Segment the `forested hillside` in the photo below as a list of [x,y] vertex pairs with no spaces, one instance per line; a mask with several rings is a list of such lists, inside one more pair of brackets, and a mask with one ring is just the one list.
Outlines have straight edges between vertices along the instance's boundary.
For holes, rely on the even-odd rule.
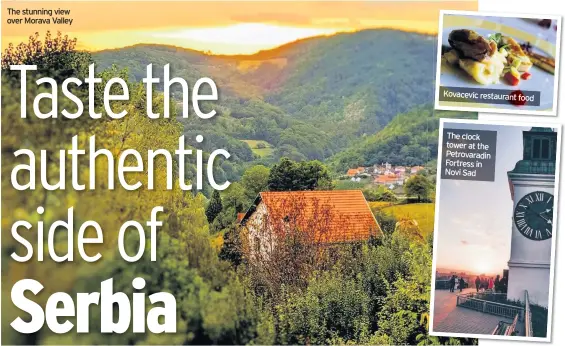
[[438,148],[439,118],[476,118],[476,113],[443,111],[435,111],[431,105],[413,108],[408,112],[398,115],[382,130],[373,135],[366,137],[355,145],[333,156],[328,164],[336,171],[343,171],[350,167],[356,167],[362,165],[373,165],[388,162],[394,165],[422,165],[436,158]]
[[[214,56],[191,50],[167,46],[141,45],[95,53],[94,58],[102,70],[115,63],[118,68],[127,68],[133,80],[139,81],[146,73],[146,64],[153,63],[154,76],[163,78],[162,65],[170,63],[172,76],[180,76],[191,82],[204,75],[213,78],[220,90],[219,115],[214,121],[202,121],[194,117],[183,120],[185,131],[193,140],[195,133],[204,134],[206,147],[227,147],[234,156],[234,167],[224,167],[228,176],[240,175],[245,164],[255,160],[265,163],[272,163],[285,156],[295,160],[315,159],[324,160],[346,149],[357,150],[360,137],[374,135],[399,114],[407,112],[420,105],[433,102],[433,83],[434,39],[430,36],[391,30],[367,30],[359,32],[307,39],[248,56]],[[264,140],[273,147],[272,155],[260,158],[253,155],[248,145],[240,140]],[[366,157],[368,161],[379,161],[386,158]],[[175,88],[174,97],[181,97],[180,88]],[[386,156],[394,152],[382,153]]]

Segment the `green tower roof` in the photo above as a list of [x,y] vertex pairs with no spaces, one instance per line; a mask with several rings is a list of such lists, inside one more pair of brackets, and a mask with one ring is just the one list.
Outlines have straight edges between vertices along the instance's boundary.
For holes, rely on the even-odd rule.
[[537,127],[532,127],[532,129],[528,132],[553,132],[555,131],[551,128]]
[[556,168],[557,133],[551,128],[533,127],[531,130],[523,132],[523,159],[517,162],[514,169],[508,173],[536,174],[547,174],[554,175]]

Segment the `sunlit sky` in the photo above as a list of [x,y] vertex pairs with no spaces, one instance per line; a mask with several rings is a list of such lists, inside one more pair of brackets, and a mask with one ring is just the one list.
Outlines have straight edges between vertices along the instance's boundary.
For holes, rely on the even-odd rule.
[[507,172],[513,169],[517,161],[521,160],[523,153],[522,132],[531,129],[528,127],[445,123],[445,128],[460,129],[473,129],[497,131],[497,138],[495,176],[495,182],[487,182],[441,179],[439,206],[439,215],[436,266],[438,270],[445,269],[460,270],[476,274],[501,274],[503,269],[506,269],[510,254],[513,204],[509,187]]
[[[10,43],[26,42],[28,36],[37,31],[41,33],[47,30],[62,32],[78,39],[80,49],[97,50],[122,47],[140,43],[167,44],[220,54],[251,54],[263,49],[268,49],[303,38],[371,28],[392,28],[436,34],[440,9],[463,10],[477,10],[477,1],[397,1],[285,2],[238,2],[234,1],[212,2],[140,2],[62,2],[40,1],[29,2],[19,1],[2,1],[2,49]],[[23,9],[67,9],[71,11],[68,17],[73,19],[72,25],[64,24],[31,24],[7,25],[7,18],[24,18],[8,15],[8,8]],[[50,18],[46,15],[39,18]]]

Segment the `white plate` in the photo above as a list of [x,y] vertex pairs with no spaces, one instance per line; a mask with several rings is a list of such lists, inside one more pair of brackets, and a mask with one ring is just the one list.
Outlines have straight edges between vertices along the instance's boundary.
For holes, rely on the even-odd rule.
[[[530,70],[531,76],[529,80],[521,80],[517,86],[512,86],[506,83],[502,76],[498,84],[485,85],[478,83],[463,70],[455,66],[454,67],[442,61],[440,75],[440,85],[447,87],[486,88],[491,89],[540,91],[540,106],[514,106],[511,104],[489,104],[489,107],[508,109],[516,108],[532,110],[551,109],[553,105],[553,99],[554,75],[533,65]],[[475,27],[451,27],[443,29],[442,38],[442,46],[449,46],[448,38],[451,31],[458,29],[470,29],[485,37],[496,32],[491,30]],[[533,52],[546,56],[553,57],[551,53],[543,51],[536,47],[532,47]],[[519,44],[525,43],[527,41],[520,38],[519,35],[511,35]],[[525,33],[524,37],[527,37]]]

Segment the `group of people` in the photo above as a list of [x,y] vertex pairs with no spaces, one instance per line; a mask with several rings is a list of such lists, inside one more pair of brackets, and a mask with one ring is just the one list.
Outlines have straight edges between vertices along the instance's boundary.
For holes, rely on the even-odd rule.
[[462,291],[465,286],[465,282],[463,278],[461,276],[458,280],[455,275],[452,275],[449,281],[450,292],[455,292],[456,289],[459,289],[460,293]]
[[[475,280],[475,284],[476,292],[482,292],[486,291],[500,293],[507,293],[507,278],[497,275],[494,280],[493,277],[481,276],[477,276]],[[452,275],[448,282],[450,292],[455,292],[457,289],[460,292],[470,284],[464,281],[463,277],[459,277],[459,279],[456,275]]]
[[483,277],[477,276],[475,280],[476,292],[490,290],[488,291],[499,293],[505,293],[507,290],[507,277],[500,278],[500,275],[497,275],[495,280],[491,277]]

